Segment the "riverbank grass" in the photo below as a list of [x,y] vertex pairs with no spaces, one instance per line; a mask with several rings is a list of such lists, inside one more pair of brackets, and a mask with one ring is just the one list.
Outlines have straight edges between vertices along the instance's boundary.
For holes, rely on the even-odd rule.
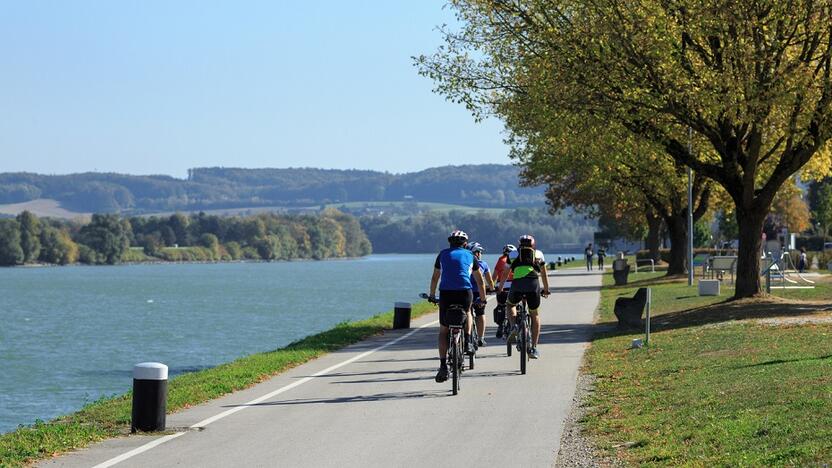
[[[169,383],[167,407],[170,413],[252,386],[271,377],[322,355],[342,348],[389,329],[392,322],[393,312],[387,312],[362,321],[342,323],[330,330],[307,337],[278,350],[251,355],[210,369],[181,375],[171,379]],[[57,454],[86,446],[93,442],[129,433],[132,394],[128,394],[100,400],[86,406],[78,412],[47,422],[40,422],[0,436],[0,466],[5,467],[19,466]],[[426,302],[413,305],[412,318],[420,317],[436,309]]]
[[[686,278],[663,278],[660,273],[641,273],[630,276],[631,285],[615,287],[610,275],[605,275],[600,306],[600,322],[611,327],[596,336],[587,356],[587,371],[598,377],[596,389],[588,404],[592,407],[583,423],[602,449],[629,464],[653,466],[666,465],[714,466],[818,465],[832,459],[832,319],[832,282],[828,276],[818,278],[817,288],[808,293],[797,290],[774,291],[774,298],[727,301],[733,291],[723,291],[721,297],[699,297],[694,286],[688,288]],[[621,333],[614,330],[613,303],[618,296],[632,296],[638,286],[651,286],[653,293],[653,329],[649,348],[628,349],[633,338],[643,338],[643,333]],[[791,297],[801,296],[820,300],[800,301]]]

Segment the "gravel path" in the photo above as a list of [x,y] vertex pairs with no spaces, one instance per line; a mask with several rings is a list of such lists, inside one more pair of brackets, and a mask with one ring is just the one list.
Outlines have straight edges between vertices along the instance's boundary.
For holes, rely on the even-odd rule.
[[624,466],[619,460],[605,456],[597,448],[592,438],[585,434],[580,422],[589,408],[587,401],[593,391],[596,380],[594,375],[584,373],[583,369],[578,378],[576,390],[569,413],[564,422],[564,426],[560,444],[560,449],[554,466],[559,468],[588,467],[615,467]]

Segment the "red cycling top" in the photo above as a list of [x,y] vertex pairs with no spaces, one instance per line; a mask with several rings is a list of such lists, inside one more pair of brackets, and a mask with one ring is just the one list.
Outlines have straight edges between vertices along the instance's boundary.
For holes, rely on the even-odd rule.
[[508,263],[506,255],[501,255],[495,265],[494,270],[495,276],[494,281],[498,283],[502,280],[507,272],[507,281],[511,281],[513,278],[513,272],[510,267]]

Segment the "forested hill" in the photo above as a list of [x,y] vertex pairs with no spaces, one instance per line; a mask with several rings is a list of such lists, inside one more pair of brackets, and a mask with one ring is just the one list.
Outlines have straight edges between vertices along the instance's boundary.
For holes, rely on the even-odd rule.
[[109,173],[87,173],[67,175],[43,175],[27,173],[0,173],[0,204],[20,203],[38,199],[54,199],[64,208],[72,211],[106,213],[117,212],[135,214],[164,211],[188,211],[273,206],[294,207],[313,206],[330,203],[410,200],[420,202],[439,202],[481,207],[543,206],[543,189],[519,187],[518,168],[508,165],[490,165],[447,166],[402,174],[360,170],[333,170],[306,168],[268,169],[202,168],[191,169],[186,180],[156,175],[138,176]]

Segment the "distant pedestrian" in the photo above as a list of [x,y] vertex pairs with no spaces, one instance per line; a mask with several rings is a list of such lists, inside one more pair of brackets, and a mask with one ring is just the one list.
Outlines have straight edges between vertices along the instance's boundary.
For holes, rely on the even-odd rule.
[[606,254],[604,248],[600,247],[597,252],[598,262],[598,269],[602,271],[606,268],[605,267],[604,263]]
[[804,273],[806,269],[807,265],[807,254],[805,248],[806,247],[801,247],[800,251],[800,255],[798,265],[798,270],[800,273]]
[[587,271],[592,271],[593,267],[593,254],[592,243],[589,243],[585,250],[585,255],[586,261]]

